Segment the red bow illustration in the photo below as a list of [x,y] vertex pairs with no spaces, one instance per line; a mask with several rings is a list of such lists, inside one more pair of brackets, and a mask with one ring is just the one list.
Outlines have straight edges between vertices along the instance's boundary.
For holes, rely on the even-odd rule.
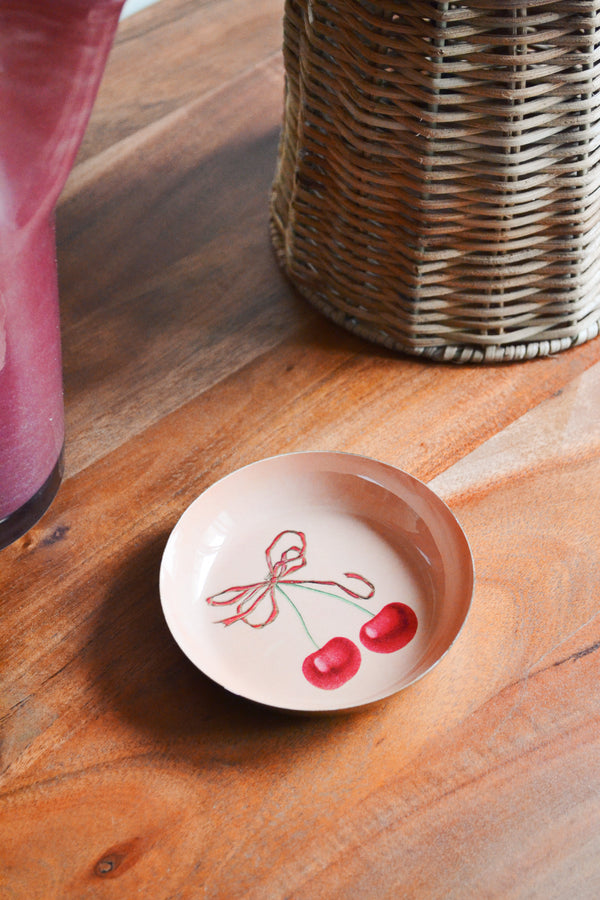
[[[345,573],[345,577],[359,580],[369,588],[368,594],[361,594],[335,581],[300,580],[290,579],[288,576],[306,565],[306,538],[304,532],[285,530],[278,534],[265,552],[268,568],[268,576],[266,580],[251,584],[231,587],[208,597],[206,603],[216,606],[237,604],[235,614],[218,621],[223,624],[230,625],[240,620],[254,628],[261,628],[273,622],[279,613],[279,608],[276,595],[278,585],[316,585],[337,587],[352,598],[366,600],[373,596],[375,588],[367,579],[355,573]],[[250,622],[248,618],[264,600],[267,604],[266,617],[264,621]],[[284,546],[289,545],[280,552],[279,558],[275,559],[276,545]],[[287,535],[291,536],[292,543],[283,541]]]

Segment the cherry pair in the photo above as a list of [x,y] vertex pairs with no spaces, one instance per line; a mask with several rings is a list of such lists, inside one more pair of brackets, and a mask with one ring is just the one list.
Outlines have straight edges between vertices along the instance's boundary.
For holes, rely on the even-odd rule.
[[[348,638],[338,636],[332,638],[323,646],[305,658],[302,668],[305,678],[314,686],[324,689],[335,689],[347,682],[357,673],[361,663],[361,653],[356,644]],[[417,616],[412,608],[403,603],[396,602],[385,605],[378,613],[362,626],[359,634],[360,640],[364,647],[371,651],[379,653],[392,653],[402,648],[412,640],[416,632],[418,624]]]

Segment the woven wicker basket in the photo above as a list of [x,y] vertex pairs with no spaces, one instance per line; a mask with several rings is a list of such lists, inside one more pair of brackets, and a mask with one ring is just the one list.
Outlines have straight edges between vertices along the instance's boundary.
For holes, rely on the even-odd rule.
[[399,350],[455,362],[488,362],[530,358],[563,350],[598,335],[600,313],[600,0],[452,3],[415,0],[286,0],[284,27],[285,103],[283,128],[271,203],[272,236],[281,264],[298,290],[331,318],[366,337]]

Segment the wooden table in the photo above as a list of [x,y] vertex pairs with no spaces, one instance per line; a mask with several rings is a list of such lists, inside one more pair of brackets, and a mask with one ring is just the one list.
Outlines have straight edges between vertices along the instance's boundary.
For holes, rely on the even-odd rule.
[[[165,0],[122,23],[81,153],[57,210],[68,434],[65,481],[51,509],[34,529],[0,555],[2,775],[0,808],[0,897],[4,900],[107,898],[256,900],[366,898],[597,898],[600,894],[600,587],[600,339],[549,359],[497,367],[433,365],[392,354],[331,325],[295,294],[277,268],[268,235],[268,201],[282,111],[281,0]],[[281,715],[231,696],[196,670],[173,642],[160,610],[157,573],[167,536],[186,506],[212,482],[248,462],[274,454],[307,449],[351,451],[382,459],[430,483],[455,512],[472,544],[478,579],[471,614],[457,643],[430,675],[397,696],[355,715],[313,718]]]

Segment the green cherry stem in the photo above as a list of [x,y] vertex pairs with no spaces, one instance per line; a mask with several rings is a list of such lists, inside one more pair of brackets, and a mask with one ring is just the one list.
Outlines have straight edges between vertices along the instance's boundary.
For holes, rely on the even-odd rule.
[[[332,597],[348,604],[354,607],[370,617],[374,616],[374,613],[351,600],[345,597],[311,586],[303,584],[296,584],[293,586],[299,588]],[[278,584],[277,587],[281,587]]]
[[315,648],[320,649],[320,645],[315,641],[311,633],[308,628],[304,619],[297,607],[291,599],[281,587],[279,584],[276,584],[277,589],[278,589],[294,610],[299,618],[305,632]]

